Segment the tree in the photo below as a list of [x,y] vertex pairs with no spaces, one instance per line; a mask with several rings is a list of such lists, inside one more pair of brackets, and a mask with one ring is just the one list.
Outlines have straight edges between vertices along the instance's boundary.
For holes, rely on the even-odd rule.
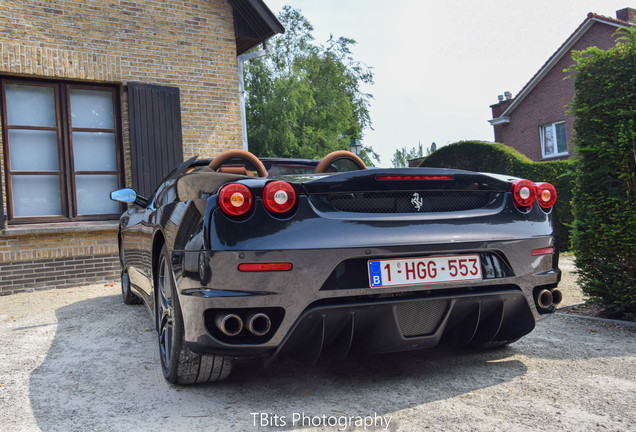
[[417,147],[413,147],[407,152],[406,148],[396,149],[392,161],[392,165],[397,168],[402,167],[408,167],[408,161],[414,159],[422,158],[429,155],[435,151],[437,147],[436,143],[434,141],[431,146],[426,149],[426,154],[424,154],[423,149],[421,142],[420,142]]
[[[292,157],[318,159],[334,150],[349,149],[350,139],[361,137],[364,129],[372,126],[368,109],[372,95],[362,92],[361,84],[373,84],[373,75],[370,68],[353,58],[351,48],[356,42],[352,39],[341,37],[337,39],[330,37],[325,46],[314,44],[311,23],[298,11],[286,5],[278,16],[287,31],[276,38],[271,43],[269,56],[250,61],[246,65],[246,112],[249,149],[258,156]],[[363,149],[362,157],[371,165],[370,157],[376,155],[371,148]]]
[[593,301],[602,305],[609,316],[636,317],[636,91],[636,28],[618,30],[621,35],[618,45],[606,52],[595,47],[574,54],[575,89],[576,93],[572,108],[575,117],[574,124],[576,148],[575,186],[573,193],[573,209],[575,217],[572,240],[582,289]]
[[362,147],[359,157],[364,161],[367,166],[375,166],[375,163],[380,163],[380,158],[379,154],[375,151],[372,146]]

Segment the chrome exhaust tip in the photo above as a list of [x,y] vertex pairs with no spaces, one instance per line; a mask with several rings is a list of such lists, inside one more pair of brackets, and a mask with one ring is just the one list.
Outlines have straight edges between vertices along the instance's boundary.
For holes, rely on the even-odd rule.
[[552,304],[556,306],[557,305],[559,305],[562,301],[562,293],[560,290],[556,289],[555,289],[551,292],[552,296]]
[[537,297],[537,303],[540,308],[545,309],[549,308],[552,305],[553,299],[552,293],[548,290],[546,289],[542,289],[539,293]]
[[238,335],[243,329],[243,321],[238,315],[234,314],[218,314],[215,320],[215,324],[223,334],[230,337]]
[[271,320],[266,314],[262,313],[251,314],[247,319],[247,328],[253,335],[258,336],[263,336],[269,332],[271,328]]

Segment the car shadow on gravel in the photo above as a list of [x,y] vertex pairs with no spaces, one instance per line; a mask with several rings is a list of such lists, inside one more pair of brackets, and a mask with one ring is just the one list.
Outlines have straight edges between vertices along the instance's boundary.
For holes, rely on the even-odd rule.
[[[539,336],[531,335],[511,347],[490,351],[436,349],[348,359],[338,364],[307,366],[278,360],[265,370],[260,360],[241,361],[228,380],[221,383],[190,387],[176,387],[165,382],[162,376],[152,321],[145,306],[124,306],[119,296],[105,296],[73,303],[56,310],[58,323],[55,337],[44,361],[31,375],[29,384],[32,409],[40,430],[149,430],[158,428],[181,430],[256,430],[263,426],[282,427],[274,422],[274,416],[291,418],[293,414],[344,416],[388,415],[400,410],[459,396],[469,398],[474,391],[508,382],[527,373],[527,367],[519,356],[532,355],[532,343],[543,341],[545,328],[535,330]],[[574,356],[589,357],[590,352],[572,352]],[[263,412],[268,424],[261,423]],[[285,428],[292,426],[288,420]]]

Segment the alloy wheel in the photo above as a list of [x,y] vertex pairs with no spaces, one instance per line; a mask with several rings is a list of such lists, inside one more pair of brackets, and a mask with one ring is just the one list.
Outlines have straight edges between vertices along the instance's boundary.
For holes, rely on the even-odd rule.
[[158,285],[158,309],[157,314],[159,325],[159,345],[161,358],[165,367],[169,368],[171,360],[173,339],[173,316],[174,318],[172,297],[173,293],[172,280],[167,260],[162,256],[159,264]]

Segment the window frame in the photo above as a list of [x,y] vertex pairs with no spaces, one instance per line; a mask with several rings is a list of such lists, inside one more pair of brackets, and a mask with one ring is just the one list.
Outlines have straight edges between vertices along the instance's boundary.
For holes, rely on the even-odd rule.
[[[539,128],[542,159],[549,159],[561,157],[569,155],[568,146],[568,141],[566,124],[565,120],[562,120],[547,124],[541,125]],[[555,152],[550,154],[546,154],[545,149],[545,135],[544,130],[551,127],[554,138]],[[566,141],[566,148],[564,152],[558,152],[558,137],[556,127],[559,123],[564,125]]]
[[[67,81],[32,80],[13,77],[0,77],[0,107],[4,161],[4,174],[7,210],[6,221],[8,225],[67,222],[110,220],[118,219],[124,207],[120,205],[117,213],[99,214],[79,214],[78,210],[76,180],[76,175],[116,175],[119,188],[123,187],[124,181],[123,145],[121,119],[121,86],[116,84],[103,84]],[[11,84],[52,87],[54,91],[56,127],[8,125],[6,86]],[[11,169],[11,153],[9,139],[9,130],[45,130],[56,131],[59,167],[57,171],[15,171]],[[60,195],[61,215],[21,216],[14,216],[12,176],[55,174],[60,177]],[[73,132],[105,132],[114,134],[117,171],[74,171]],[[72,89],[110,91],[112,95],[113,109],[113,129],[84,128],[72,126],[70,97]]]

